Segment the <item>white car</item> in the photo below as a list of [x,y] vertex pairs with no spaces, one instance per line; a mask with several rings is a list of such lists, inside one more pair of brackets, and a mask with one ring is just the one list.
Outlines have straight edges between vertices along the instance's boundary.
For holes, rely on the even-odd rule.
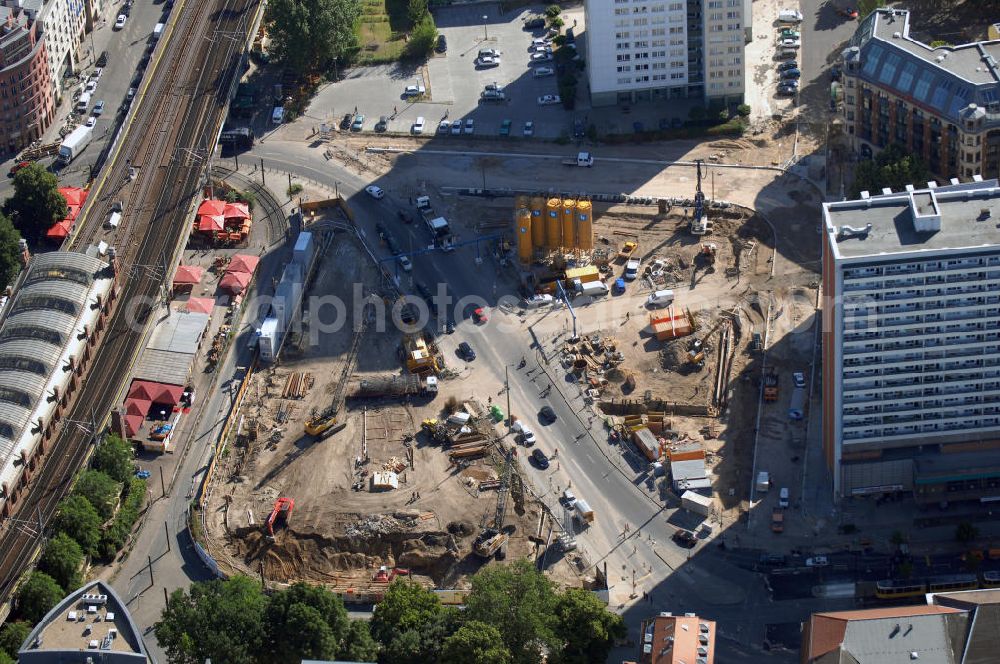
[[87,82],[84,89],[84,93],[93,93],[96,89],[98,82],[95,78]]
[[495,49],[483,49],[478,52],[478,57],[482,58],[486,57],[499,58],[501,53]]
[[382,199],[385,195],[385,191],[381,188],[375,185],[370,185],[365,188],[365,192],[375,199]]
[[795,49],[800,48],[801,44],[801,40],[798,38],[787,38],[779,41],[779,46],[783,48],[790,48]]
[[551,76],[555,74],[554,68],[546,66],[542,66],[534,69],[533,74],[534,77],[542,77]]
[[465,122],[464,131],[465,134],[474,134],[474,118],[467,118]]
[[417,96],[425,94],[426,90],[424,85],[409,85],[404,90],[404,96]]
[[462,120],[456,120],[452,122],[451,129],[451,135],[460,135],[462,131]]
[[541,38],[534,38],[531,43],[532,47],[541,46],[551,46],[551,40],[545,37]]
[[805,388],[806,384],[804,372],[794,372],[792,375],[794,384],[796,388]]
[[544,62],[548,62],[554,60],[551,53],[540,52],[542,53],[532,53],[530,56],[530,63]]
[[551,46],[547,42],[542,44],[532,44],[531,51],[535,53],[546,53],[551,54],[552,50]]
[[526,299],[524,303],[525,308],[532,309],[538,308],[550,305],[554,302],[553,296],[549,294],[538,294]]
[[561,97],[558,95],[553,95],[549,94],[538,97],[537,102],[540,105],[552,105],[561,103]]
[[127,14],[119,14],[117,17],[113,27],[116,30],[121,30],[124,26],[127,20]]
[[440,120],[437,131],[438,134],[448,134],[450,130],[451,124],[448,120]]
[[803,14],[797,10],[791,9],[779,9],[778,21],[784,23],[801,23],[803,20]]
[[85,126],[90,127],[92,127],[96,125],[97,118],[94,116],[89,116],[85,122]]
[[816,556],[805,559],[805,565],[808,567],[824,567],[829,566],[829,559],[825,556]]
[[397,258],[400,267],[406,272],[410,272],[413,266],[411,260],[406,256],[402,255]]
[[475,62],[475,65],[480,68],[489,68],[496,67],[500,65],[500,57],[494,57],[486,56],[478,58]]

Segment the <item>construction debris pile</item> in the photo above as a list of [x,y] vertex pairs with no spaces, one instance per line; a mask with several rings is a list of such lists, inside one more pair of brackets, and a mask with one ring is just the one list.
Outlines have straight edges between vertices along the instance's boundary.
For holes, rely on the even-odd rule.
[[614,337],[595,334],[580,339],[576,342],[568,341],[563,347],[561,360],[564,367],[585,384],[585,399],[589,403],[598,398],[612,379],[623,380],[634,388],[635,378],[631,372],[623,373],[617,370],[626,359],[618,349],[618,341]]

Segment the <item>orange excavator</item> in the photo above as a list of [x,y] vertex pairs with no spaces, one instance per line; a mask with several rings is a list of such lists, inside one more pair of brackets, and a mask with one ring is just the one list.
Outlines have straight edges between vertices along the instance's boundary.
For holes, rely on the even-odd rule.
[[272,511],[267,519],[265,527],[268,541],[275,542],[274,527],[279,520],[287,525],[294,508],[294,498],[280,497],[275,502]]
[[390,570],[385,566],[381,566],[371,580],[375,583],[384,583],[389,584],[398,576],[409,576],[410,572],[408,569],[395,567]]

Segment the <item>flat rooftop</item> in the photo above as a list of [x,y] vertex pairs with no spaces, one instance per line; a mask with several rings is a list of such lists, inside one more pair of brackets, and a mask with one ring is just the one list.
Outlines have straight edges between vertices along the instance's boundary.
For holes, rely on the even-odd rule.
[[824,231],[837,259],[848,259],[985,247],[1000,245],[1000,186],[997,179],[935,188],[871,196],[867,200],[863,199],[824,204]]

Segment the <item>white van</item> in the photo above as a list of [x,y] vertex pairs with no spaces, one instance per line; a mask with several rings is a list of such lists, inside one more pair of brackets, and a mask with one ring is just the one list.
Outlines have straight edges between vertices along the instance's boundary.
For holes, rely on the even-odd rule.
[[652,307],[663,307],[668,306],[674,302],[674,294],[671,289],[654,291],[648,298],[646,305]]
[[85,113],[88,109],[92,96],[90,92],[83,92],[78,100],[76,107],[76,111],[81,113]]
[[554,302],[553,296],[549,294],[537,294],[525,300],[524,303],[525,308],[534,309],[550,305]]
[[582,296],[599,297],[607,295],[610,292],[608,287],[603,281],[594,281],[592,282],[588,282],[583,284],[581,289],[578,294]]
[[801,12],[793,9],[779,9],[778,21],[782,23],[790,23],[797,24],[802,22],[803,16]]
[[417,134],[422,134],[424,130],[425,123],[425,119],[423,116],[419,116],[413,124],[411,129],[412,133]]
[[152,34],[152,39],[154,42],[159,40],[160,36],[161,37],[165,27],[165,23],[157,23],[154,27]]
[[121,218],[122,217],[121,212],[113,211],[110,215],[105,224],[106,228],[113,229],[117,228],[119,226]]

